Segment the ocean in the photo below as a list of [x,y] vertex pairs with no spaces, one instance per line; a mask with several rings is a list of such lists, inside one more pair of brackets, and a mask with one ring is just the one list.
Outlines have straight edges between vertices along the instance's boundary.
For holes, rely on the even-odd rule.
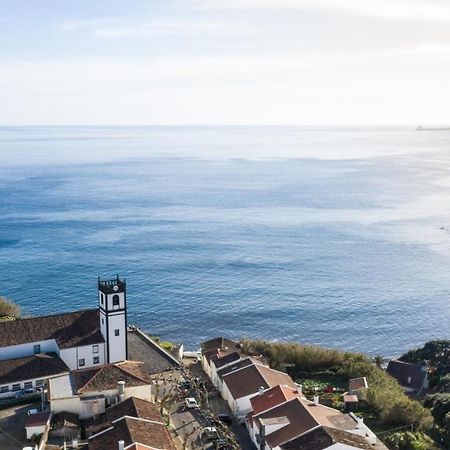
[[184,343],[187,349],[198,349],[200,341],[220,335],[281,341],[289,340],[394,357],[433,338],[450,338],[450,133],[445,131],[418,131],[406,128],[198,127],[1,127],[0,138],[0,294],[19,303],[25,315],[43,315],[97,306],[96,276],[108,278],[119,274],[127,279],[129,322],[160,338]]

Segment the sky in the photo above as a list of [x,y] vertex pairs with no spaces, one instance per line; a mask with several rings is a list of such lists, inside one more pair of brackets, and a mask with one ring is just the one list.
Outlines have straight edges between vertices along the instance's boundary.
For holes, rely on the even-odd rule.
[[0,125],[134,125],[207,124],[369,125],[450,125],[450,1],[444,0],[88,0],[0,0]]

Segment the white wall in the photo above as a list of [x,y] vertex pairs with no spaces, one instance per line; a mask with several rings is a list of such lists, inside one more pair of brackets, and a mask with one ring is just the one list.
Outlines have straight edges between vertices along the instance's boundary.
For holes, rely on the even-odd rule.
[[[109,342],[109,362],[111,363],[126,360],[126,325],[125,314],[122,312],[118,313],[109,313],[109,318],[108,322],[109,326],[109,334],[108,338]],[[115,331],[117,328],[119,331],[119,336],[115,336]]]
[[34,353],[34,345],[39,344],[41,347],[40,352],[45,353],[52,352],[59,353],[59,349],[55,339],[40,341],[34,342],[5,347],[0,347],[0,360],[15,359],[28,356],[32,356]]
[[[99,413],[104,412],[106,406],[112,402],[106,401],[118,397],[118,389],[111,389],[109,390],[86,393],[76,397],[60,399],[52,399],[50,405],[52,413],[56,413],[64,411],[71,412],[78,415],[82,418],[87,418]],[[149,401],[151,400],[151,385],[143,385],[145,386],[125,387],[125,399],[134,396]],[[104,397],[102,398],[92,399],[93,396]],[[92,402],[98,400],[95,406]]]
[[16,383],[10,383],[0,384],[0,387],[8,386],[9,390],[8,392],[4,393],[0,393],[0,399],[6,398],[13,397],[17,391],[12,391],[12,385],[15,384],[20,384],[20,389],[24,389],[24,386],[25,382],[31,382],[33,388],[37,387],[36,382],[38,380],[44,380],[44,384],[48,379],[50,377],[44,377],[44,378],[24,380]]
[[[61,358],[71,370],[74,370],[103,365],[105,364],[105,343],[98,343],[98,353],[94,353],[93,350],[94,345],[90,345],[66,349],[62,349],[60,352],[60,356]],[[94,365],[93,360],[95,356],[99,356],[99,363]],[[85,366],[79,366],[79,360],[84,358],[85,362]]]

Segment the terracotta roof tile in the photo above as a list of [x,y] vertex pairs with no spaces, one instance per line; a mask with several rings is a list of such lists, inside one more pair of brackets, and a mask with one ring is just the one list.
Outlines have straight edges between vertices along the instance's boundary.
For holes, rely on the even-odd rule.
[[89,438],[89,450],[115,450],[119,440],[124,440],[126,447],[132,444],[141,444],[158,449],[169,450],[175,450],[176,448],[168,430],[164,424],[146,421],[141,419],[126,417],[113,423],[112,427],[100,433]]
[[234,399],[241,398],[258,392],[261,387],[266,389],[280,384],[295,388],[295,384],[288,374],[274,370],[264,366],[253,364],[237,371],[229,373],[223,377],[224,382],[227,386]]
[[40,317],[14,320],[12,321],[0,321],[0,347],[3,347],[47,340],[55,339],[60,349],[93,344],[105,342],[100,330],[100,322],[98,309],[93,309]]
[[143,363],[135,361],[126,361],[98,367],[79,370],[71,372],[71,380],[73,384],[75,392],[80,393],[106,390],[116,388],[118,381],[124,381],[126,386],[138,386],[151,384],[151,380],[149,376],[143,369]]
[[285,386],[278,385],[274,387],[267,390],[261,395],[258,394],[250,399],[254,416],[268,409],[278,405],[286,401],[299,396],[298,390]]
[[153,403],[146,401],[136,397],[131,397],[106,409],[106,416],[108,421],[112,423],[113,421],[125,416],[129,416],[163,423],[163,421],[158,406]]
[[300,401],[299,398],[295,398],[286,402],[271,409],[254,416],[254,420],[258,425],[259,429],[261,426],[261,419],[268,418],[287,418],[287,424],[279,429],[267,435],[266,440],[272,448],[277,446],[294,438],[307,431],[319,426],[319,424]]
[[44,379],[50,376],[61,374],[69,372],[69,369],[63,361],[54,353],[50,353],[46,354],[41,354],[20,358],[0,361],[0,384],[4,385],[9,383],[29,380],[34,379]]

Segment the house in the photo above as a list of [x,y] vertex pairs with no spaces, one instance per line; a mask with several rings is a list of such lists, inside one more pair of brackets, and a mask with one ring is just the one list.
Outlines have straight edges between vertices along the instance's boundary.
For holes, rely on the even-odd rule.
[[[14,361],[10,365],[20,364],[32,366],[30,361],[22,358],[32,358],[36,355],[45,354],[52,354],[57,356],[64,365],[64,370],[77,370],[83,368],[99,366],[127,359],[127,335],[126,282],[118,277],[116,279],[103,281],[98,279],[98,308],[53,315],[7,321],[0,321],[0,361],[8,366],[4,361]],[[7,388],[18,390],[32,383],[33,387],[39,381],[45,381],[50,375],[36,373],[36,377],[25,379],[21,378],[19,370],[10,370],[10,374],[15,373],[20,377],[15,380],[8,376],[8,387],[5,379],[1,380],[0,392],[7,393]]]
[[285,386],[277,385],[277,386],[261,391],[250,399],[251,409],[246,418],[246,424],[251,438],[255,446],[259,447],[259,430],[254,424],[253,417],[263,412],[294,398],[299,397],[300,391],[296,389]]
[[232,353],[240,349],[240,346],[238,342],[223,337],[219,337],[203,342],[201,345],[201,361],[202,367],[205,372],[211,380],[211,372],[210,361],[211,357],[216,356],[222,357],[229,353]]
[[52,438],[62,438],[67,441],[76,440],[80,439],[81,433],[81,423],[79,418],[77,414],[69,413],[64,411],[53,415],[51,422],[51,427],[49,436]]
[[374,450],[374,447],[370,444],[362,437],[348,432],[322,426],[312,428],[312,429],[285,443],[282,443],[279,447],[280,450],[323,450],[327,449],[332,450],[355,450],[359,449],[368,450]]
[[230,353],[221,356],[218,354],[212,356],[209,363],[210,367],[210,374],[211,372],[210,378],[214,386],[217,386],[218,382],[218,378],[217,371],[222,368],[226,367],[232,364],[241,359],[241,356],[237,351]]
[[360,400],[364,400],[366,397],[366,391],[368,388],[368,383],[366,377],[360,377],[358,378],[350,379],[349,381],[349,385],[348,394],[351,395],[356,395],[359,401]]
[[[276,449],[283,448],[309,450],[331,448],[342,449],[357,448],[386,449],[383,444],[378,441],[376,437],[363,421],[352,414],[344,414],[339,411],[321,404],[317,396],[313,401],[306,400],[300,390],[283,386],[276,386],[259,393],[250,399],[252,410],[247,416],[247,426],[252,440],[257,448]],[[314,430],[322,429],[319,434]]]
[[19,358],[0,361],[0,399],[10,397],[15,395],[15,393],[23,389],[43,387],[46,381],[51,377],[68,374],[69,369],[62,359],[55,353],[50,353],[44,354],[40,354]]
[[427,368],[425,364],[415,364],[397,360],[390,360],[386,370],[387,373],[396,379],[405,392],[410,395],[420,396],[429,386],[428,373]]
[[51,413],[49,412],[40,412],[36,413],[27,415],[25,424],[26,436],[29,441],[33,436],[39,436],[43,434],[50,425]]
[[88,450],[95,450],[118,449],[129,450],[158,449],[167,450],[175,450],[175,446],[157,406],[150,402],[135,397],[131,397],[106,409],[104,422],[98,426],[99,431],[88,438]]
[[248,358],[243,358],[230,364],[220,368],[216,370],[215,386],[219,391],[222,397],[224,397],[223,380],[226,375],[230,373],[240,369],[254,364],[254,363],[250,357],[246,357]]
[[51,378],[49,382],[47,395],[52,413],[67,412],[76,414],[82,419],[92,417],[104,413],[107,406],[132,396],[144,399],[151,399],[151,379],[144,369],[142,362],[130,361],[125,361],[117,363],[74,371],[62,376]]
[[286,373],[275,370],[263,365],[253,364],[231,372],[223,376],[223,397],[228,403],[233,413],[239,420],[243,422],[246,416],[251,410],[250,398],[260,391],[279,385],[284,385],[289,387],[296,388],[296,386],[292,379]]

